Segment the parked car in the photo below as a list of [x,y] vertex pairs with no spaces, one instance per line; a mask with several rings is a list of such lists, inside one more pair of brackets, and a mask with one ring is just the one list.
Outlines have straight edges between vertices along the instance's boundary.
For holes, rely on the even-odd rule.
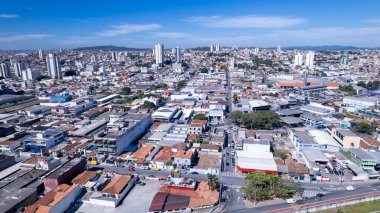
[[352,191],[356,189],[354,186],[347,186],[346,189],[348,191]]
[[128,167],[128,171],[135,171],[135,168],[134,167],[130,167],[129,169]]
[[191,172],[191,174],[196,174],[196,175],[200,173],[196,172]]
[[291,198],[286,200],[288,204],[292,204],[297,202],[296,201],[294,198]]

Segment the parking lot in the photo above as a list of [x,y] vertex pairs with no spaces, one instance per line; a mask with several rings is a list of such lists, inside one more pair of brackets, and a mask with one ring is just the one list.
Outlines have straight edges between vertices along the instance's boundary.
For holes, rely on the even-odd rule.
[[145,179],[141,181],[147,184],[143,186],[136,184],[134,187],[123,201],[122,204],[115,208],[108,207],[97,205],[87,204],[85,203],[76,211],[80,213],[91,212],[114,213],[134,212],[135,213],[144,213],[148,211],[152,200],[154,196],[162,184],[158,181]]

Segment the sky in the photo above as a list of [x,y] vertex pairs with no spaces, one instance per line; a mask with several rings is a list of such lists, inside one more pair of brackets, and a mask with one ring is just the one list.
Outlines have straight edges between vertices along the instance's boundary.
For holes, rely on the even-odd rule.
[[155,43],[163,43],[168,48],[178,46],[187,48],[217,44],[224,46],[255,47],[274,47],[278,45],[284,46],[351,45],[361,47],[380,47],[380,0],[374,0],[228,0],[147,0],[143,1],[119,0],[66,0],[62,1],[50,0],[0,0],[0,49],[47,49],[70,48],[100,45],[114,45],[127,47],[152,48]]

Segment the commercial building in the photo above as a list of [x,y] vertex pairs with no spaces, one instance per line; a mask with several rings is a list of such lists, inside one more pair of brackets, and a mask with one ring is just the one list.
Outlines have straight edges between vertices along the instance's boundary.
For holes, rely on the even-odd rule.
[[170,108],[160,107],[159,109],[155,111],[152,115],[152,119],[155,121],[163,121],[170,122],[177,118],[179,118],[182,113],[182,112],[180,109],[176,108]]
[[361,108],[375,107],[380,106],[380,98],[378,97],[359,97],[345,96],[347,97],[343,97],[343,103],[348,105],[352,107],[358,108],[362,109]]
[[42,153],[42,151],[46,148],[51,148],[64,141],[64,134],[61,130],[54,128],[52,128],[38,133],[34,136],[27,137],[24,141],[25,150],[28,152],[37,153]]
[[300,151],[308,149],[320,149],[320,147],[307,132],[300,130],[290,129],[289,133],[289,137],[292,142],[294,145],[297,151]]
[[270,144],[268,140],[262,139],[255,139],[249,138],[247,139],[243,139],[243,146],[242,150],[237,150],[236,154],[237,158],[237,170],[244,173],[254,172],[259,171],[263,171],[268,174],[277,174],[277,166],[274,160],[272,152],[270,152]]
[[47,212],[51,213],[60,212],[65,212],[72,208],[74,203],[79,196],[82,192],[81,188],[78,184],[74,184],[70,186],[66,184],[60,184],[56,189],[49,192],[44,196],[33,204],[27,207],[24,211],[24,213]]
[[89,194],[89,199],[88,203],[98,205],[116,208],[119,204],[127,195],[129,191],[133,188],[135,184],[138,179],[137,177],[129,175],[115,175],[111,180],[101,191],[102,192],[94,192]]
[[43,180],[45,189],[45,192],[49,192],[55,189],[58,185],[66,183],[70,183],[71,180],[86,169],[86,165],[87,163],[85,159],[83,158],[73,158],[73,159],[69,161],[64,164],[59,168],[46,176]]
[[110,129],[106,132],[102,132],[97,134],[94,138],[97,149],[97,154],[104,154],[119,155],[124,152],[126,148],[134,142],[145,133],[153,122],[149,114],[129,114],[128,115],[118,118],[115,120],[111,120],[108,124],[112,129],[112,125],[116,125],[114,131],[110,131]]
[[351,131],[347,129],[338,128],[333,126],[327,126],[326,131],[341,147],[346,148],[359,148],[361,139],[360,137]]

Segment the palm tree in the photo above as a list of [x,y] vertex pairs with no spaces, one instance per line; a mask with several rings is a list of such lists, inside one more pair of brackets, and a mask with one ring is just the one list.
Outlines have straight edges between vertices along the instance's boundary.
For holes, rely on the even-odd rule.
[[208,174],[208,185],[211,190],[215,190],[219,188],[219,184],[217,176],[214,174]]

